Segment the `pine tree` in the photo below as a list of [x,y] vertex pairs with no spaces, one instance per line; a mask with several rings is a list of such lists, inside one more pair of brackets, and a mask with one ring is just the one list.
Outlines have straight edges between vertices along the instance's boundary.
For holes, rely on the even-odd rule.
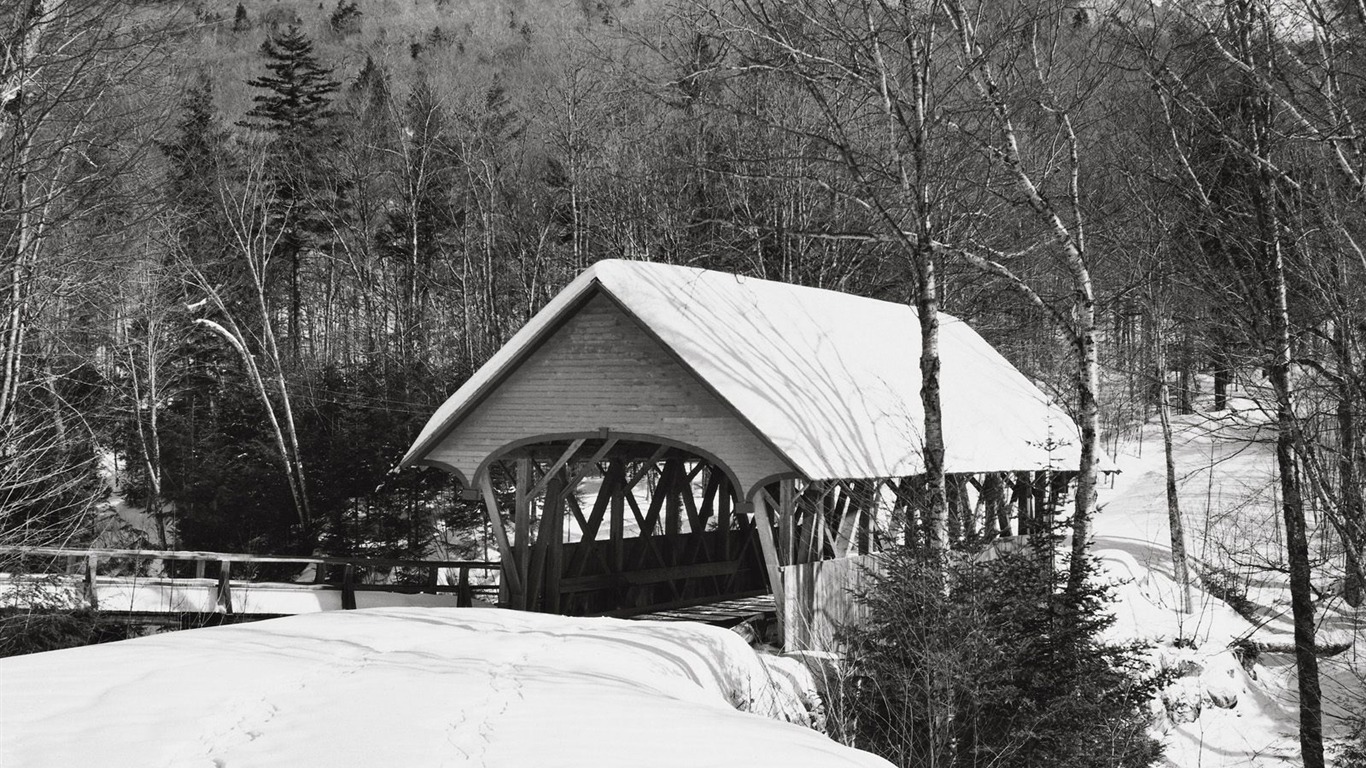
[[248,81],[248,85],[263,91],[252,98],[255,104],[240,125],[268,136],[273,204],[272,219],[281,231],[275,247],[278,260],[288,268],[289,347],[295,362],[301,354],[303,296],[301,282],[302,261],[307,251],[323,249],[331,232],[325,215],[338,209],[341,199],[340,185],[330,165],[329,153],[337,148],[338,136],[333,124],[332,99],[340,84],[330,78],[332,71],[319,63],[310,40],[293,24],[283,32],[267,39],[260,48],[270,74]]
[[1064,589],[1066,572],[1039,566],[1052,561],[1055,538],[1034,536],[1034,549],[1006,554],[981,564],[906,548],[887,553],[883,571],[859,599],[868,611],[865,621],[847,631],[849,678],[835,705],[835,723],[842,736],[900,766],[987,765],[1009,768],[1058,765],[1099,768],[1142,768],[1160,758],[1160,744],[1147,735],[1148,704],[1164,680],[1145,671],[1142,646],[1108,643],[1103,636],[1116,619],[1107,609],[1108,591],[1093,582],[1094,562],[1088,562],[1082,590]]
[[233,33],[239,33],[247,31],[251,28],[251,23],[248,17],[248,13],[242,4],[238,3],[236,7],[232,29]]
[[359,33],[362,14],[356,1],[339,0],[329,19],[329,26],[335,34],[342,36]]
[[180,246],[187,256],[199,262],[215,258],[221,250],[221,233],[215,233],[213,223],[218,205],[216,183],[222,172],[222,166],[227,160],[226,134],[218,124],[214,109],[212,81],[202,70],[196,76],[186,92],[182,102],[183,113],[174,140],[159,145],[169,162],[167,184],[167,203],[180,218]]
[[262,44],[261,53],[267,60],[266,68],[271,74],[248,81],[249,86],[267,91],[253,97],[254,106],[246,115],[257,121],[244,121],[239,125],[273,134],[276,138],[299,144],[306,143],[327,127],[327,121],[332,116],[331,101],[340,84],[330,78],[332,71],[321,66],[314,52],[312,43],[296,25],[291,25],[281,34],[267,38]]

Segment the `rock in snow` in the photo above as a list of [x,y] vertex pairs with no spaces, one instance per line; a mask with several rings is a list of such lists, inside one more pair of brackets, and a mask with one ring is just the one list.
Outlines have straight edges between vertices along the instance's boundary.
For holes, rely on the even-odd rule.
[[255,623],[165,634],[133,640],[0,660],[0,766],[11,767],[94,764],[125,766],[689,766],[889,766],[880,758],[839,745],[814,730],[786,721],[811,722],[810,676],[797,661],[761,658],[734,632],[696,624],[569,618],[491,609],[390,608],[310,614]]

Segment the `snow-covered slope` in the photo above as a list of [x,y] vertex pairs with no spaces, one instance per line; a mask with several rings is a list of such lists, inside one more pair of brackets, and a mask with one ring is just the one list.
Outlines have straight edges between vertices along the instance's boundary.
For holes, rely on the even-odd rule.
[[[1101,511],[1096,518],[1094,551],[1119,583],[1115,636],[1156,642],[1156,662],[1184,674],[1165,694],[1167,763],[1184,768],[1300,765],[1297,729],[1297,686],[1293,656],[1281,650],[1291,646],[1292,632],[1287,581],[1268,568],[1281,559],[1273,428],[1251,401],[1241,400],[1230,410],[1174,417],[1174,451],[1187,548],[1196,569],[1245,597],[1242,616],[1196,579],[1191,614],[1182,614],[1172,566],[1161,433],[1156,423],[1148,425],[1134,439],[1121,443],[1114,486],[1101,489]],[[1325,702],[1325,728],[1330,738],[1343,732],[1346,714],[1366,711],[1366,612],[1353,610],[1333,595],[1331,580],[1325,580],[1324,598],[1316,604],[1320,645],[1348,645],[1347,650],[1320,660]],[[1261,649],[1252,655],[1234,652],[1237,646]]]
[[770,674],[769,667],[734,632],[695,624],[566,618],[491,609],[389,609],[313,614],[250,624],[173,633],[121,642],[0,660],[0,764],[8,768],[69,765],[140,766],[646,766],[887,766],[880,758],[841,746],[794,721],[808,718],[788,674]]

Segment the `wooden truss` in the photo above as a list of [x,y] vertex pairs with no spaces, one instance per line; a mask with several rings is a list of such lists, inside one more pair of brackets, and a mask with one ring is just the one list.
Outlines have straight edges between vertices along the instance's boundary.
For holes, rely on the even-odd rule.
[[[542,443],[517,448],[494,461],[478,480],[493,535],[503,559],[501,603],[513,608],[573,615],[632,615],[773,592],[782,619],[785,582],[801,583],[803,567],[873,553],[893,544],[917,545],[923,538],[923,485],[918,478],[812,481],[782,478],[756,491],[752,500],[742,499],[724,468],[683,449],[645,442],[601,437]],[[1048,529],[1066,497],[1069,474],[1015,472],[949,475],[947,486],[950,543],[965,548],[1015,534],[1029,534]]]

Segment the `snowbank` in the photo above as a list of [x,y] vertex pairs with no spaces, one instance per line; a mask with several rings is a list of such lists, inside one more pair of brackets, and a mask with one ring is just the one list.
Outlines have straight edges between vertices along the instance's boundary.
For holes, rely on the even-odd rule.
[[888,766],[882,759],[838,745],[815,731],[782,720],[806,721],[794,669],[778,675],[733,632],[703,625],[557,617],[492,609],[389,608],[304,615],[256,623],[180,632],[115,643],[0,660],[0,763],[8,768],[57,765],[378,766],[730,766]]

